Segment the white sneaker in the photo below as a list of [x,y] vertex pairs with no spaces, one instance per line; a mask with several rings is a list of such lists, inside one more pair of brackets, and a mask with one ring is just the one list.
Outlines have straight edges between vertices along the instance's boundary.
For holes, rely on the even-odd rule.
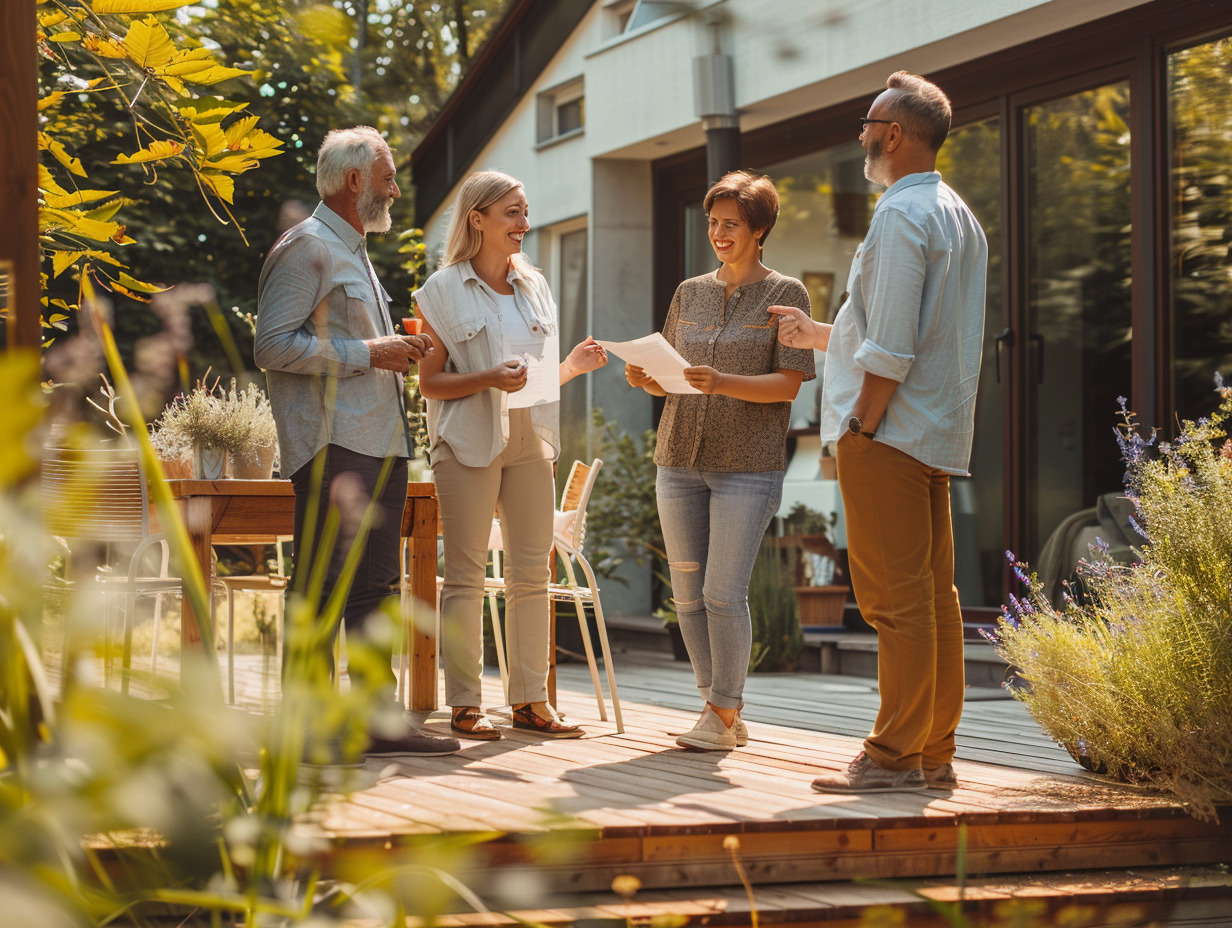
[[738,709],[737,711],[732,728],[736,741],[736,747],[743,747],[747,745],[749,740],[748,730]]
[[729,728],[708,704],[693,729],[677,737],[677,744],[688,749],[711,751],[729,751],[738,746],[734,723]]

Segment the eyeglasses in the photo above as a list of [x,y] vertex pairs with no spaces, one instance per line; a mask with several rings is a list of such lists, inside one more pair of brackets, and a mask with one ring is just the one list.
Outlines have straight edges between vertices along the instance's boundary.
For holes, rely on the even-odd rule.
[[896,120],[863,117],[860,118],[861,126],[861,135],[865,132],[870,124],[877,123],[888,124],[892,124],[896,122]]

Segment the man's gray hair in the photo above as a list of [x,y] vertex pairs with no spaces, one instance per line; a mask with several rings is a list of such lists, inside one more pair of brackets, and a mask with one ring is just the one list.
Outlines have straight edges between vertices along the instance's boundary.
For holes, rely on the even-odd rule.
[[331,131],[326,135],[318,154],[316,173],[316,184],[319,195],[323,198],[339,192],[345,184],[346,173],[353,168],[359,169],[365,178],[370,178],[372,166],[382,152],[389,148],[379,131],[369,126],[358,126],[351,128]]
[[934,84],[919,76],[905,71],[898,71],[889,77],[886,84],[887,89],[898,91],[897,96],[888,103],[888,111],[902,127],[904,132],[921,140],[934,152],[938,152],[948,135],[952,117],[951,103],[947,95]]

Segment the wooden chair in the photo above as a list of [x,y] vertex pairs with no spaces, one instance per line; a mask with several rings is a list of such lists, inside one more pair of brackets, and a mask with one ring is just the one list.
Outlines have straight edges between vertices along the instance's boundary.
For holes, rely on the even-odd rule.
[[[123,636],[121,692],[129,692],[133,622],[138,595],[180,592],[180,578],[168,576],[169,553],[164,532],[151,532],[146,479],[136,449],[51,447],[45,450],[41,476],[43,521],[48,533],[62,542],[68,559],[66,574],[71,578],[71,559],[94,546],[102,552],[90,578],[104,594],[103,626],[104,638],[104,683],[110,680],[110,623],[106,606],[107,594],[113,590],[124,592],[125,606],[122,629]],[[158,576],[142,575],[139,568],[157,545],[161,552],[161,566]],[[67,626],[61,664],[66,672],[74,648]]]
[[[594,570],[582,553],[585,531],[585,511],[602,463],[597,457],[589,465],[574,461],[563,491],[559,509],[555,513],[554,548],[563,565],[564,581],[550,583],[549,596],[553,601],[574,603],[582,642],[596,696],[600,720],[607,720],[605,701],[586,616],[586,605],[593,609],[617,731],[623,732],[623,722],[606,626]],[[505,591],[505,582],[501,568],[501,553],[503,545],[497,521],[489,541],[494,576],[485,580],[485,590],[488,597],[498,661],[504,685],[507,679],[506,665],[498,599]],[[585,582],[578,583],[577,568],[581,570]]]

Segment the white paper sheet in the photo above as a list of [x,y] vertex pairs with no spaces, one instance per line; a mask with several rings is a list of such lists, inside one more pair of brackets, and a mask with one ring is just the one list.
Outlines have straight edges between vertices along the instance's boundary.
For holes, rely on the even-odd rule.
[[600,345],[626,362],[642,368],[668,393],[687,394],[696,394],[701,392],[686,381],[683,371],[691,366],[667,341],[659,332],[627,342],[597,341]]
[[560,397],[559,372],[559,336],[555,334],[546,338],[521,341],[513,340],[508,344],[513,357],[523,359],[527,364],[527,383],[521,390],[508,394],[507,409],[526,408],[547,403],[558,402]]

